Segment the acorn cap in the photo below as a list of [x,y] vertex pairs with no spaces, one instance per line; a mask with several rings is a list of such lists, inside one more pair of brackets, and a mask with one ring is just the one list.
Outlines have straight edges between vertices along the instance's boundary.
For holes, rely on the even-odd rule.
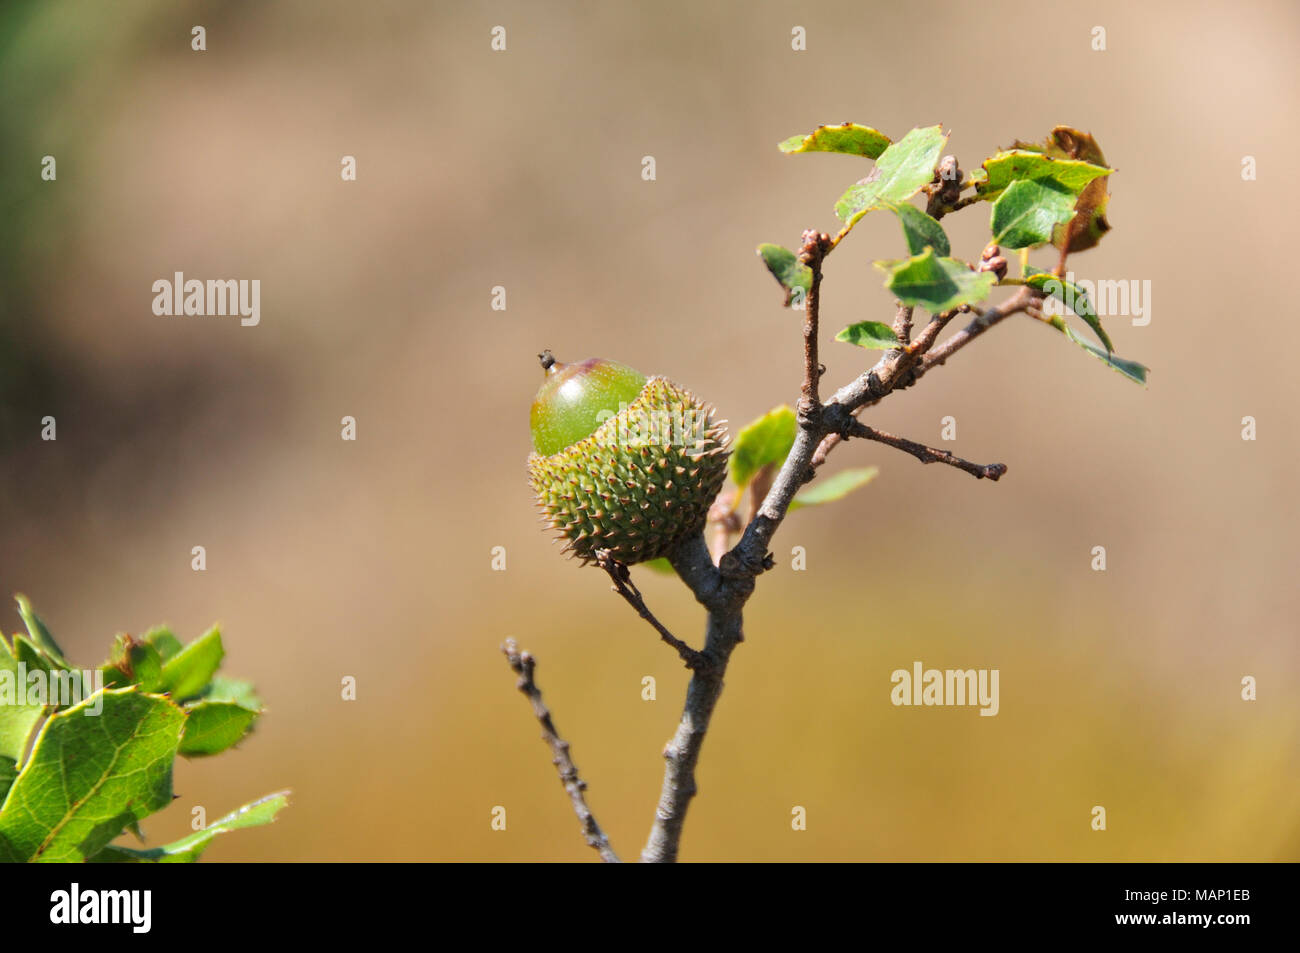
[[[581,438],[550,453],[543,453],[566,428],[548,423],[540,435],[534,425],[535,452],[528,459],[530,481],[545,519],[566,543],[565,549],[586,563],[594,561],[598,550],[609,550],[612,557],[628,565],[667,555],[678,542],[703,528],[710,506],[727,478],[728,439],[724,425],[714,421],[711,407],[663,377],[648,379],[631,400]],[[624,394],[631,369],[608,361],[596,365],[612,365],[618,372],[596,378],[595,404],[607,403],[610,394]],[[538,396],[545,419],[551,398],[542,399],[552,382],[551,368]],[[574,377],[556,377],[558,391],[569,381],[586,379],[585,373]],[[591,407],[580,407],[573,413],[584,421]],[[582,365],[556,365],[563,376],[566,368]],[[534,403],[534,423],[538,417],[538,404]]]

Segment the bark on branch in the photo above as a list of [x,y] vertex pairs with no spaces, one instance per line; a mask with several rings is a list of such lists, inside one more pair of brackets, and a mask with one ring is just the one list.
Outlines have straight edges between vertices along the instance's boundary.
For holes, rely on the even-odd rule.
[[673,635],[648,609],[640,592],[631,579],[629,570],[627,566],[611,557],[608,550],[598,550],[597,555],[597,563],[610,577],[613,583],[613,589],[632,606],[634,610],[656,630],[664,642],[675,649],[688,668],[695,669],[705,665],[704,655]]
[[846,432],[846,436],[863,438],[879,442],[911,454],[924,463],[940,462],[960,469],[982,479],[998,480],[1007,470],[1006,465],[1001,463],[983,465],[969,462],[945,450],[940,450],[872,428],[854,419]]
[[519,677],[517,687],[528,698],[534,713],[542,729],[542,738],[552,750],[554,763],[582,827],[587,844],[597,850],[602,860],[608,863],[618,863],[619,859],[611,847],[608,839],[585,800],[586,783],[581,779],[576,765],[571,756],[569,743],[559,736],[550,713],[535,682],[535,659],[527,651],[520,651],[514,639],[508,639],[502,647],[510,666]]

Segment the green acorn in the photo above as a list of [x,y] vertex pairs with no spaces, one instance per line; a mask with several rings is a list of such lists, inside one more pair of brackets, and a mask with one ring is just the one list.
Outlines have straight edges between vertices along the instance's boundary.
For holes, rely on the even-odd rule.
[[726,476],[728,447],[725,427],[714,422],[712,408],[662,376],[648,379],[628,366],[597,358],[571,364],[558,363],[548,350],[539,355],[546,376],[531,408],[531,429],[535,451],[528,459],[530,483],[551,526],[567,541],[566,548],[585,563],[595,561],[597,550],[606,549],[617,561],[632,564],[667,555],[676,543],[701,529]]

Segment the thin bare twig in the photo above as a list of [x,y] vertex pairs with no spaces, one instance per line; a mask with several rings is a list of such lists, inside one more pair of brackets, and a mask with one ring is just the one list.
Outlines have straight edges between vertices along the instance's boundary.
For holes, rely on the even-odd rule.
[[1025,310],[1036,298],[1033,289],[1023,285],[1012,297],[993,308],[983,311],[972,308],[976,316],[963,330],[956,333],[925,356],[916,376],[918,378],[932,367],[941,365],[950,357],[977,337],[1009,316]]
[[542,738],[552,750],[554,763],[582,827],[587,844],[597,850],[605,863],[618,863],[619,859],[585,800],[586,782],[582,780],[570,753],[570,745],[559,736],[550,713],[535,682],[535,660],[529,652],[520,651],[514,639],[507,639],[502,649],[512,669],[519,677],[517,687],[530,701],[534,714],[542,728]]
[[819,382],[822,371],[818,358],[819,302],[823,258],[832,248],[830,236],[809,228],[804,232],[798,259],[811,271],[811,282],[805,301],[805,314],[803,328],[805,364],[799,411],[801,419],[806,421],[820,409]]
[[846,432],[849,437],[859,437],[882,443],[913,455],[923,463],[940,462],[957,468],[973,475],[980,479],[998,480],[1007,470],[1006,464],[998,463],[985,465],[969,462],[945,450],[939,450],[868,426],[854,418]]
[[[869,371],[840,393],[847,394],[854,415],[876,404],[896,388],[910,386],[931,369],[940,365],[969,342],[1012,314],[1028,310],[1037,298],[1032,288],[1022,286],[1013,296],[994,308],[983,310],[973,307],[969,309],[976,316],[965,329],[953,335],[940,346],[933,347],[938,335],[958,312],[952,312],[934,317],[907,351],[915,359],[911,366],[889,366],[887,354]],[[844,438],[842,431],[832,431],[825,436],[814,452],[809,464],[814,470],[825,462],[829,454]],[[871,385],[873,377],[877,386],[873,389]]]
[[633,607],[659,634],[663,641],[675,649],[688,668],[695,669],[702,667],[706,661],[704,655],[673,635],[649,610],[639,590],[631,580],[627,565],[612,558],[607,550],[597,550],[597,564],[608,573],[613,583],[613,589]]

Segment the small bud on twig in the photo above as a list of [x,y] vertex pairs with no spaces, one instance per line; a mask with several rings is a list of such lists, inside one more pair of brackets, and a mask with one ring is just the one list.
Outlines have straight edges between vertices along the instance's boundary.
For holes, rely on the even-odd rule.
[[978,271],[983,272],[993,272],[999,281],[1005,278],[1008,268],[1007,259],[1000,254],[999,246],[992,244],[984,249]]

